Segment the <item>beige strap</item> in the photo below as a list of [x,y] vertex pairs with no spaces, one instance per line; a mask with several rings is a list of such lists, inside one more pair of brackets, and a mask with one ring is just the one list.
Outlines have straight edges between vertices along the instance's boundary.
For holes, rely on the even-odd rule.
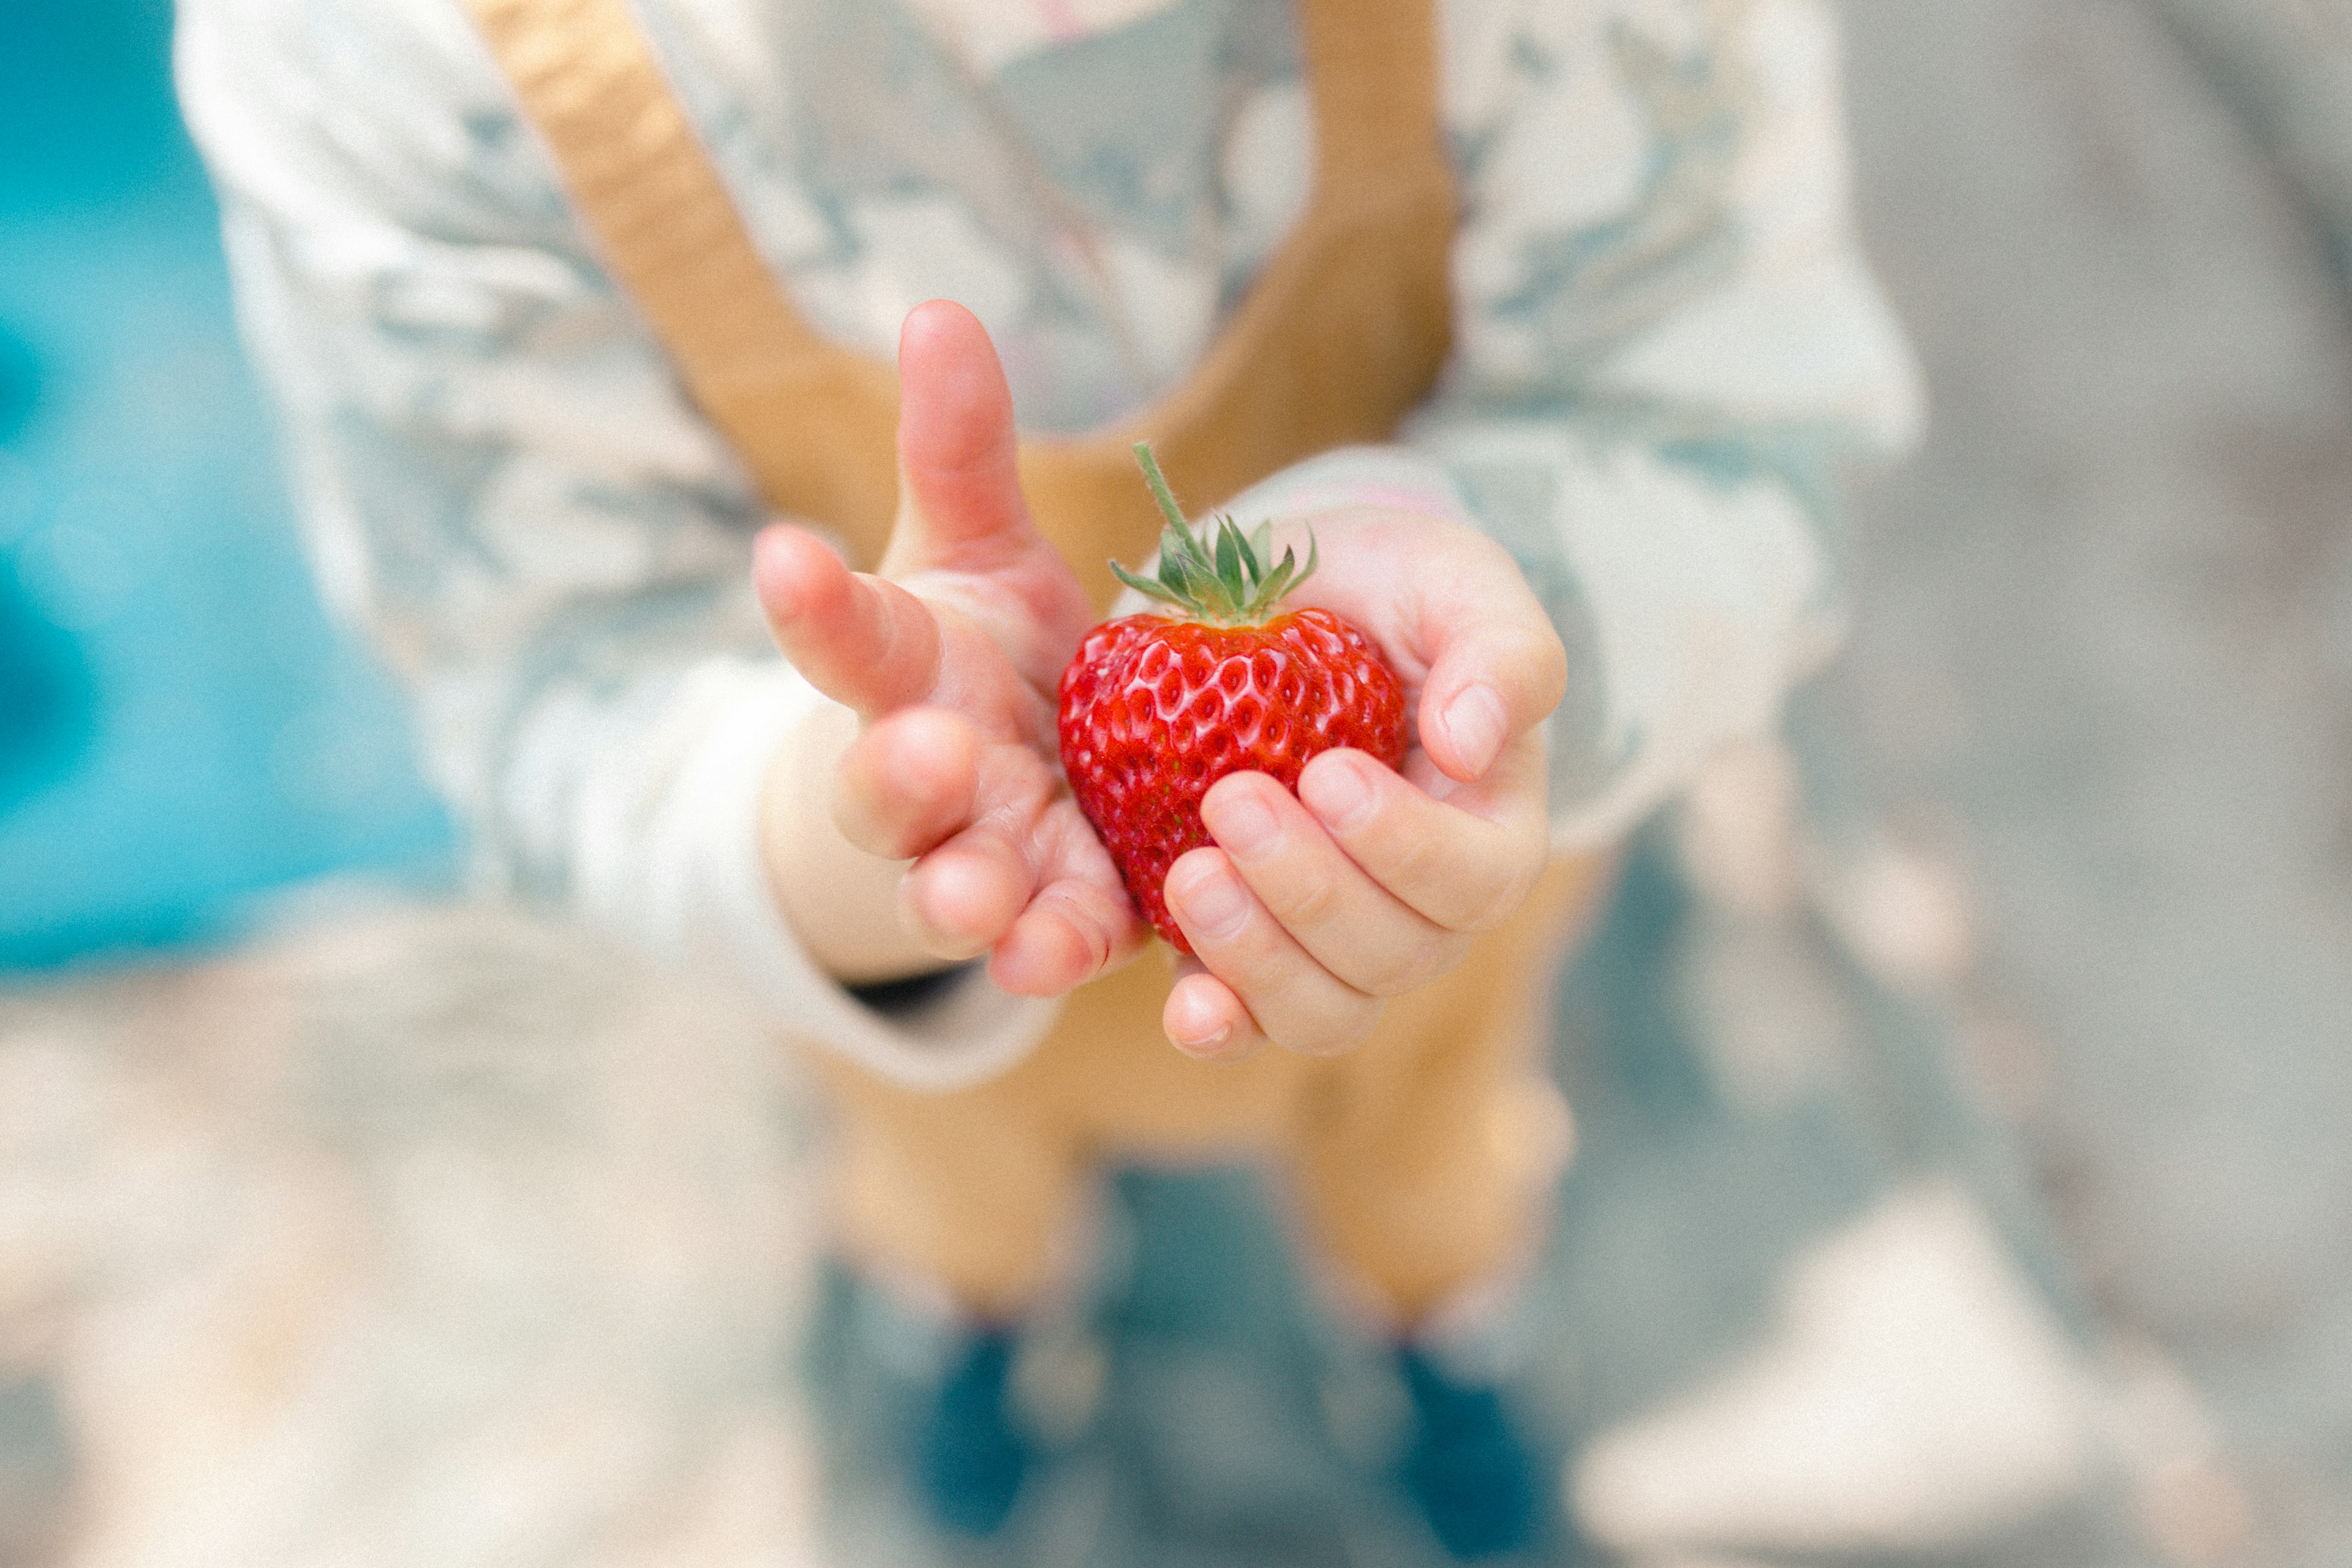
[[[895,408],[895,377],[866,358],[841,353],[809,329],[775,285],[624,0],[473,0],[477,21],[555,158],[569,191],[623,287],[635,300],[675,363],[692,397],[738,450],[772,506],[866,533],[877,515],[887,529],[895,485],[894,418],[876,427],[869,412],[877,402]],[[790,420],[788,437],[778,439],[776,420]]]
[[[1383,439],[1433,384],[1450,342],[1447,256],[1455,211],[1451,171],[1441,147],[1432,0],[1300,0],[1300,26],[1317,128],[1318,162],[1309,208],[1194,373],[1146,413],[1088,438],[1024,442],[1023,479],[1040,524],[1106,602],[1114,586],[1105,558],[1138,559],[1150,548],[1158,522],[1126,448],[1148,436],[1181,495],[1216,501],[1312,453],[1346,442]],[[767,268],[625,0],[468,0],[482,32],[551,151],[581,215],[676,364],[692,397],[737,448],[772,507],[833,527],[867,563],[880,556],[895,508],[896,377],[886,363],[827,342],[801,318]]]

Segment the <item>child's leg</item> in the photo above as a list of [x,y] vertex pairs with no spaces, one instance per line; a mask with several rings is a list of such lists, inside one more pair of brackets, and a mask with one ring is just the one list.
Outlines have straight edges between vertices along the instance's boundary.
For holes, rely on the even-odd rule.
[[1245,1064],[1211,1065],[1182,1057],[1159,1029],[1171,976],[1165,960],[1150,954],[1074,993],[1044,1041],[1003,1076],[963,1089],[939,1093],[897,1086],[834,1056],[812,1055],[811,1066],[828,1090],[836,1146],[832,1158],[837,1241],[852,1260],[880,1273],[931,1282],[972,1314],[1004,1321],[1026,1311],[1067,1262],[1086,1191],[1102,1158],[1211,1159],[1265,1149],[1297,1121],[1304,1089],[1328,1064],[1272,1050]]
[[1364,1291],[1394,1332],[1411,1334],[1450,1302],[1503,1278],[1530,1252],[1568,1142],[1568,1110],[1551,1083],[1531,1070],[1527,1052],[1507,1030],[1472,1030],[1445,1047],[1345,1076],[1335,1087],[1342,1096],[1377,1100],[1363,1115],[1338,1114],[1307,1138],[1292,1166],[1297,1195],[1311,1235],[1350,1287]]
[[1354,1288],[1362,1289],[1392,1331],[1409,1336],[1449,1304],[1504,1279],[1531,1253],[1568,1139],[1567,1108],[1549,1084],[1528,1075],[1486,1073],[1457,1061],[1464,1072],[1412,1074],[1417,1105],[1410,1119],[1346,1127],[1317,1141],[1296,1164],[1297,1192],[1313,1237]]
[[1010,1387],[1024,1320],[1051,1287],[1066,1257],[1089,1171],[1073,1130],[1035,1095],[1007,1094],[1002,1082],[947,1092],[920,1092],[889,1083],[835,1058],[813,1064],[828,1089],[834,1143],[830,1169],[835,1243],[854,1268],[885,1286],[911,1284],[919,1294],[942,1293],[955,1310],[945,1323],[937,1363],[915,1391],[914,1413],[903,1434],[903,1479],[939,1529],[979,1539],[997,1532],[1019,1500],[1034,1455]]
[[1602,879],[1596,865],[1557,866],[1517,921],[1490,935],[1449,979],[1392,1005],[1379,1034],[1334,1074],[1298,1125],[1292,1166],[1304,1215],[1331,1259],[1369,1295],[1397,1337],[1396,1363],[1416,1419],[1396,1478],[1448,1553],[1465,1561],[1540,1551],[1549,1562],[1576,1556],[1574,1527],[1552,1501],[1551,1464],[1540,1446],[1527,1443],[1492,1371],[1461,1367],[1431,1335],[1448,1308],[1502,1284],[1535,1247],[1552,1182],[1568,1148],[1568,1110],[1545,1071],[1546,1008],[1556,960]]
[[815,1066],[827,1089],[834,1142],[831,1174],[835,1238],[850,1263],[886,1281],[909,1281],[941,1290],[961,1310],[988,1322],[1006,1323],[1024,1316],[1045,1294],[1067,1258],[1090,1169],[1074,1130],[1053,1114],[1055,1108],[990,1083],[954,1092],[919,1091],[890,1084],[851,1064],[825,1058]]
[[1495,1280],[1529,1249],[1568,1142],[1568,1111],[1547,1071],[1548,1003],[1557,960],[1603,883],[1603,862],[1557,863],[1514,921],[1483,938],[1468,960],[1438,984],[1392,1003],[1374,1039],[1341,1063],[1297,1128],[1291,1169],[1307,1223],[1327,1255],[1407,1333],[1452,1300]]

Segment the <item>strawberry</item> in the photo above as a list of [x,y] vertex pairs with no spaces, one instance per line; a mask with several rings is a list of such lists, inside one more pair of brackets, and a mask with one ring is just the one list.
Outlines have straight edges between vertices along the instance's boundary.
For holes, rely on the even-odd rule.
[[1293,791],[1308,759],[1333,747],[1355,747],[1399,768],[1406,752],[1402,685],[1370,638],[1324,608],[1282,609],[1280,602],[1318,567],[1315,543],[1302,570],[1289,548],[1273,563],[1269,524],[1246,536],[1228,516],[1218,520],[1212,548],[1189,531],[1145,443],[1135,453],[1166,521],[1156,582],[1111,565],[1120,581],[1171,608],[1106,621],[1090,631],[1060,681],[1058,728],[1062,761],[1076,801],[1110,852],[1130,895],[1158,931],[1181,952],[1192,950],[1166,908],[1163,887],[1170,867],[1185,852],[1210,843],[1199,807],[1213,782],[1234,771],[1265,772]]

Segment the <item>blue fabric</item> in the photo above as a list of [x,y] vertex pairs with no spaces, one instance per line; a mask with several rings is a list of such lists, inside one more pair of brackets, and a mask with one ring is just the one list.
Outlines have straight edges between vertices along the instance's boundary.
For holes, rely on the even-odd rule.
[[1011,1405],[1008,1384],[1017,1342],[1010,1330],[992,1328],[973,1331],[958,1347],[936,1386],[918,1430],[915,1462],[924,1500],[933,1520],[944,1530],[960,1537],[986,1538],[1002,1528],[1016,1501],[1030,1462],[1029,1445]]
[[447,854],[447,823],[416,777],[396,701],[372,665],[329,629],[315,603],[283,499],[268,429],[235,342],[209,187],[173,110],[167,66],[171,7],[162,0],[112,0],[65,8],[0,0],[0,970],[47,967],[112,949],[151,949],[226,933],[265,891],[341,869],[429,873]]
[[1479,1561],[1529,1552],[1548,1536],[1545,1477],[1536,1453],[1515,1427],[1498,1385],[1453,1377],[1433,1357],[1409,1346],[1399,1352],[1399,1365],[1416,1413],[1415,1431],[1402,1470],[1403,1485],[1446,1552],[1461,1562]]

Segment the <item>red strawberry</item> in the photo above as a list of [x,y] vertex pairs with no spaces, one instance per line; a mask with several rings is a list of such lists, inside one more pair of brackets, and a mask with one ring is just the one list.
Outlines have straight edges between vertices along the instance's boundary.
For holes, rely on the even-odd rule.
[[1157,582],[1112,565],[1121,581],[1173,608],[1110,620],[1092,629],[1060,680],[1058,726],[1062,760],[1076,802],[1108,847],[1131,896],[1160,933],[1181,952],[1192,952],[1164,903],[1163,880],[1178,857],[1211,842],[1199,812],[1202,798],[1215,780],[1234,772],[1263,771],[1294,791],[1307,760],[1331,747],[1356,747],[1398,768],[1406,752],[1402,686],[1372,641],[1346,620],[1321,608],[1282,611],[1279,601],[1317,568],[1315,545],[1303,570],[1289,549],[1273,564],[1269,525],[1246,537],[1229,517],[1219,519],[1212,550],[1188,530],[1145,443],[1135,453],[1165,517]]

